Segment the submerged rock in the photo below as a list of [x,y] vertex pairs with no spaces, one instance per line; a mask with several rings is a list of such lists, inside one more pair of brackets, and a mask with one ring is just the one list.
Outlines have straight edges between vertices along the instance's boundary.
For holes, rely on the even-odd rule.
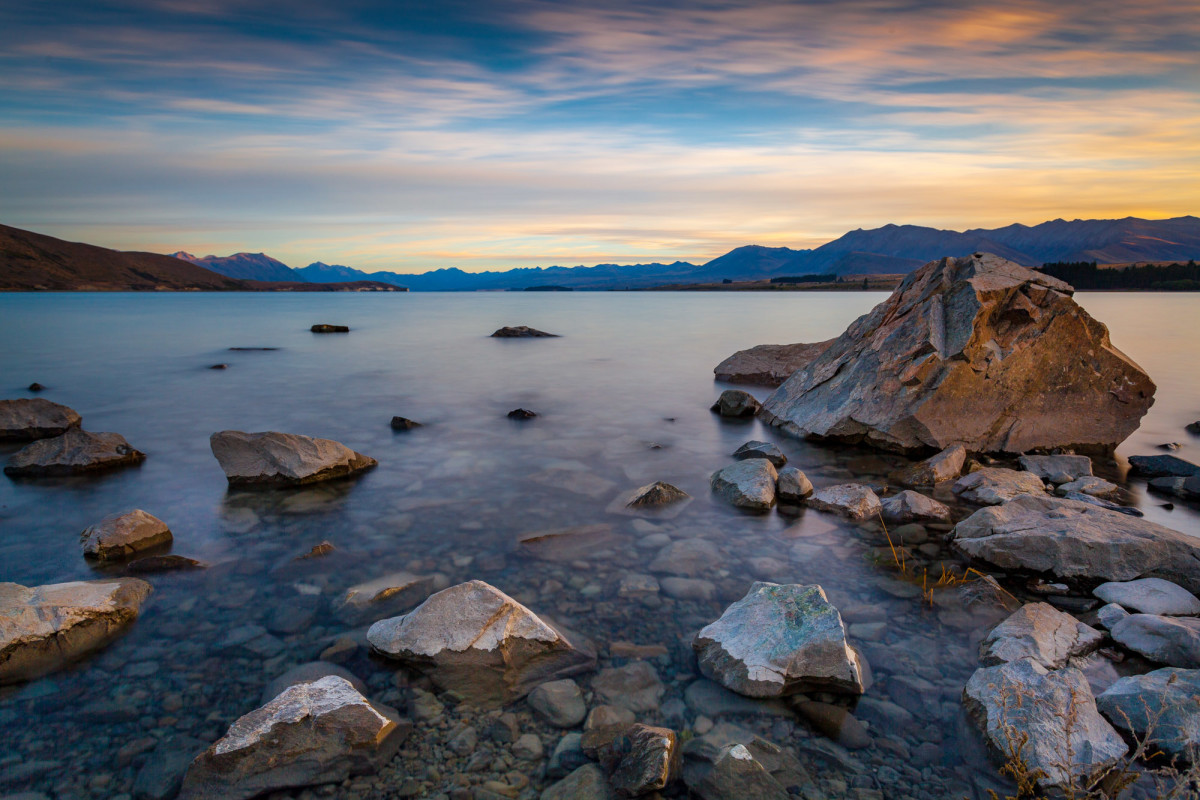
[[757,413],[761,406],[758,400],[749,393],[741,390],[724,390],[710,410],[724,417],[752,417]]
[[170,543],[174,537],[165,522],[140,509],[127,512],[110,516],[84,530],[81,535],[81,543],[85,556],[103,562],[129,558],[140,552]]
[[795,467],[786,467],[779,470],[776,485],[776,496],[780,502],[795,503],[801,503],[813,494],[814,488],[805,474]]
[[1154,456],[1130,456],[1129,461],[1132,474],[1139,475],[1147,478],[1168,477],[1180,477],[1185,478],[1200,475],[1200,466],[1175,456],[1167,455],[1156,455]]
[[778,474],[774,466],[767,459],[757,458],[737,462],[712,474],[710,484],[712,491],[722,499],[736,506],[754,510],[768,510],[774,505],[776,485]]
[[1084,477],[1092,476],[1092,463],[1089,457],[1082,455],[1023,455],[1018,459],[1022,469],[1054,484],[1063,484],[1072,482]]
[[416,575],[402,570],[352,586],[345,591],[335,604],[335,609],[339,617],[352,623],[369,618],[377,619],[412,606],[426,599],[434,589],[439,576],[444,587],[446,583],[444,576]]
[[499,706],[523,697],[537,685],[595,669],[596,655],[583,640],[573,641],[518,602],[483,581],[474,580],[437,592],[408,614],[376,622],[368,629],[367,639],[377,652],[425,670],[437,685],[479,706]]
[[711,766],[698,781],[689,784],[689,788],[703,800],[788,800],[790,796],[787,790],[770,774],[745,745],[736,743],[725,746],[717,755]]
[[784,466],[788,460],[779,447],[771,443],[759,441],[748,441],[731,454],[738,460],[746,460],[760,458],[764,458],[771,462],[777,469]]
[[1200,600],[1190,592],[1175,584],[1159,578],[1145,578],[1126,582],[1110,582],[1099,585],[1093,592],[1096,597],[1108,603],[1115,603],[1139,613],[1163,615],[1200,615]]
[[890,478],[901,485],[914,487],[929,486],[958,478],[966,461],[966,449],[961,445],[951,445],[933,456],[891,474]]
[[400,719],[394,710],[368,701],[348,680],[333,674],[309,683],[293,684],[263,706],[236,720],[226,734],[194,760],[184,779],[179,800],[242,800],[282,789],[340,782],[354,775],[372,774],[391,759],[411,730],[411,725]]
[[28,441],[58,436],[81,425],[81,416],[70,407],[39,398],[28,399],[0,400],[0,441]]
[[347,333],[351,330],[348,326],[332,324],[315,324],[311,326],[311,332],[316,333]]
[[822,797],[804,766],[790,752],[748,730],[727,722],[719,722],[708,732],[687,742],[684,747],[683,779],[689,788],[704,800],[784,800],[790,796]]
[[493,338],[559,338],[558,335],[545,332],[526,326],[506,326],[498,329],[490,335]]
[[972,472],[958,479],[952,487],[952,491],[964,500],[981,505],[998,505],[1021,495],[1041,496],[1047,494],[1042,479],[1030,472],[1012,470],[1004,468],[987,467]]
[[1171,668],[1160,668],[1145,674],[1120,678],[1096,698],[1097,708],[1118,728],[1128,731],[1173,756],[1192,757],[1200,747],[1200,670]]
[[1082,502],[1049,497],[1020,496],[1003,505],[980,509],[954,527],[954,545],[968,555],[1006,569],[1019,569],[1050,573],[1059,577],[1115,581],[1126,581],[1142,577],[1162,577],[1193,591],[1200,590],[1200,540],[1149,521]]
[[861,520],[878,515],[882,510],[882,504],[878,497],[869,487],[859,484],[841,484],[816,490],[806,501],[807,505],[822,511],[837,513],[856,520]]
[[882,501],[881,507],[883,519],[888,522],[905,523],[916,521],[947,521],[950,517],[950,509],[942,503],[912,490],[906,490]]
[[29,477],[61,476],[107,470],[139,463],[145,459],[145,454],[133,448],[120,434],[90,432],[72,428],[60,436],[36,441],[21,449],[10,458],[3,471],[10,476]]
[[659,707],[665,688],[653,667],[645,661],[634,661],[622,667],[609,668],[601,671],[592,681],[592,688],[598,700],[609,706],[637,713],[656,711]]
[[202,561],[181,555],[169,554],[144,556],[131,561],[126,568],[128,572],[135,574],[149,574],[174,571],[184,571],[206,569],[209,565]]
[[836,340],[831,339],[822,342],[779,345],[766,344],[739,351],[722,361],[714,370],[716,379],[721,381],[778,387],[797,371],[806,367]]
[[617,796],[610,786],[602,769],[596,764],[588,763],[579,767],[558,782],[546,788],[541,795],[540,800],[616,800]]
[[987,253],[931,262],[908,275],[888,299],[854,323],[812,363],[792,376],[763,404],[762,419],[795,435],[835,439],[900,451],[925,451],[962,443],[970,451],[1017,453],[1075,445],[1110,450],[1133,432],[1153,401],[1154,384],[1143,370],[1111,344],[1107,329],[1073,301],[1069,284]]
[[1030,658],[1048,669],[1056,669],[1065,666],[1070,658],[1086,655],[1099,647],[1104,636],[1100,632],[1046,603],[1037,602],[1025,605],[993,629],[980,645],[980,659],[987,666]]
[[1190,669],[1200,668],[1200,619],[1188,617],[1172,617],[1148,614],[1132,614],[1113,624],[1111,635],[1114,640],[1125,647],[1144,656],[1149,660],[1175,667]]
[[739,694],[754,697],[776,697],[811,690],[820,690],[861,694],[865,690],[863,672],[857,652],[847,644],[845,627],[837,610],[829,602],[822,588],[816,585],[782,585],[758,582],[753,585],[745,597],[729,606],[718,620],[700,631],[693,642],[702,673]]
[[570,678],[543,683],[533,689],[528,696],[527,701],[536,714],[557,728],[573,728],[582,723],[587,714],[587,707],[579,686],[574,680]]
[[336,441],[276,432],[249,433],[227,429],[210,436],[211,450],[225,473],[230,486],[295,486],[351,476],[376,466],[377,460],[356,452]]
[[119,636],[137,619],[142,603],[152,590],[149,583],[134,577],[91,581],[83,581],[28,587],[13,583],[0,583],[0,685],[33,679],[54,671],[68,663],[104,646]]

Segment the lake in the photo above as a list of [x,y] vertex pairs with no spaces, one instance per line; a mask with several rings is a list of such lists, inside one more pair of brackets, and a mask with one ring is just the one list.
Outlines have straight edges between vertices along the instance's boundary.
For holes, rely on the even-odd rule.
[[[79,531],[109,514],[139,507],[167,521],[175,536],[173,551],[212,564],[208,570],[152,575],[154,593],[128,635],[72,668],[26,685],[0,689],[0,790],[34,789],[58,798],[127,796],[142,769],[220,737],[233,720],[260,705],[265,685],[294,665],[328,654],[367,682],[372,698],[403,708],[420,680],[370,656],[362,642],[366,621],[339,614],[336,599],[352,585],[406,569],[452,584],[478,577],[594,640],[604,668],[622,665],[639,644],[666,688],[658,709],[640,718],[690,731],[731,712],[694,687],[689,638],[758,580],[822,584],[873,668],[876,683],[857,710],[873,741],[851,750],[830,743],[792,715],[769,707],[728,718],[797,753],[827,797],[968,797],[1004,787],[960,709],[961,688],[977,664],[976,644],[996,618],[947,601],[930,607],[913,584],[899,579],[877,529],[818,513],[746,515],[710,497],[707,480],[749,438],[773,441],[819,486],[855,479],[879,480],[903,458],[791,440],[755,422],[725,422],[708,410],[720,391],[711,369],[730,353],[754,344],[827,340],[886,296],[878,293],[575,293],[451,294],[0,294],[0,397],[25,397],[33,380],[49,388],[39,396],[76,408],[89,430],[119,432],[149,457],[140,467],[94,477],[0,482],[0,580],[31,585],[121,574],[121,567],[93,568],[80,554]],[[1197,294],[1077,294],[1078,302],[1110,327],[1114,344],[1144,367],[1159,386],[1155,405],[1113,463],[1097,463],[1097,473],[1126,485],[1130,501],[1156,522],[1200,536],[1200,514],[1124,480],[1126,455],[1159,453],[1157,444],[1180,442],[1179,457],[1200,462],[1200,440],[1183,429],[1200,417],[1200,376],[1193,351],[1200,334]],[[448,705],[441,716],[421,726],[385,772],[333,789],[297,791],[296,796],[447,796],[452,786],[504,779],[520,797],[536,797],[546,783],[544,759],[517,759],[509,745],[482,736],[474,754],[463,756],[446,743],[465,724],[484,732],[494,716]],[[231,491],[208,445],[211,432],[276,430],[332,438],[380,461],[361,479],[289,491]],[[662,546],[680,540],[706,540],[722,555],[685,575],[710,585],[710,597],[618,594],[624,576],[645,573]],[[657,480],[669,481],[695,498],[678,516],[650,521],[606,511],[617,493]],[[524,532],[597,524],[594,542],[567,552],[540,552],[516,546]],[[933,529],[913,540],[913,563],[932,572],[958,561]],[[515,705],[520,731],[538,734],[548,756],[563,734]],[[563,335],[559,339],[496,340],[487,335],[502,325],[528,325]],[[327,559],[292,560],[323,540],[337,547]],[[312,335],[313,323],[348,324],[350,334]],[[425,425],[401,434],[388,427],[393,414]],[[505,417],[520,406],[540,415],[523,423]],[[230,347],[274,347],[273,351],[230,351]]]

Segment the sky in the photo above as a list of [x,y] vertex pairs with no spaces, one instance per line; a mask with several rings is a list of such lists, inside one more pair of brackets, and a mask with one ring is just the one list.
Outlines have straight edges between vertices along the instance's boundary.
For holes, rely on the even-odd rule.
[[775,2],[588,2],[529,0],[390,2],[286,0],[4,0],[0,16],[0,223],[119,249],[203,254],[264,251],[296,268],[315,261],[402,272],[710,259],[743,244],[814,247],[852,229],[904,223],[956,229],[1079,218],[1166,217],[1200,213],[1200,0],[1065,3],[899,0]]

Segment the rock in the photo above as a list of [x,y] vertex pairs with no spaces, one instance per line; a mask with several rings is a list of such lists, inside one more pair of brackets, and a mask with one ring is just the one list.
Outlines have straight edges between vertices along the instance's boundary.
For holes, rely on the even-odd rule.
[[1191,758],[1200,747],[1200,670],[1169,668],[1158,669],[1145,674],[1120,678],[1096,698],[1097,707],[1116,727],[1134,733],[1137,738],[1174,756]]
[[832,512],[857,520],[863,520],[880,514],[883,506],[877,495],[866,485],[850,483],[832,486],[817,490],[806,501],[807,505],[822,511]]
[[545,332],[526,326],[506,326],[498,329],[490,335],[493,338],[559,338],[558,335]]
[[45,390],[47,387],[37,382],[32,382],[27,388],[28,391],[33,392],[39,392]]
[[302,435],[273,432],[249,433],[227,429],[210,436],[211,450],[225,473],[229,484],[239,486],[271,485],[276,486],[295,486],[354,475],[378,465],[376,460],[356,452],[333,440],[314,438]]
[[956,481],[952,487],[952,491],[964,500],[981,505],[998,505],[1021,495],[1041,496],[1046,494],[1044,485],[1041,479],[1032,473],[992,467],[986,467],[967,474]]
[[311,332],[316,333],[347,333],[351,330],[348,326],[332,324],[315,324],[311,326]]
[[137,774],[134,780],[132,793],[134,800],[172,800],[179,792],[183,778],[197,750],[207,747],[208,743],[191,737],[183,736],[166,740],[158,744]]
[[588,714],[584,726],[585,732],[599,728],[615,725],[629,726],[636,722],[636,716],[634,712],[625,708],[611,705],[597,705]]
[[1128,749],[1120,736],[1099,714],[1090,688],[1082,672],[1074,668],[1049,671],[1031,659],[1020,660],[977,670],[968,681],[963,694],[963,702],[969,716],[984,733],[990,745],[1006,759],[1019,754],[1030,770],[1041,770],[1045,777],[1038,782],[1045,786],[1063,786],[1075,779],[1091,779],[1124,756]]
[[120,434],[89,432],[73,428],[60,436],[36,441],[26,446],[11,457],[4,469],[5,474],[16,477],[37,477],[71,475],[112,469],[139,463],[145,459],[145,454],[134,449]]
[[767,386],[779,386],[797,371],[807,366],[833,343],[833,339],[821,342],[780,345],[765,344],[739,351],[722,361],[714,370],[716,380],[734,383],[743,383]]
[[67,663],[103,647],[123,633],[137,619],[142,603],[152,590],[150,584],[134,577],[89,581],[82,581],[27,587],[13,583],[0,583],[0,685],[29,680],[57,670]]
[[800,701],[794,706],[799,715],[808,722],[821,734],[841,745],[850,749],[859,749],[870,747],[873,740],[863,725],[844,707],[828,703],[812,701]]
[[1056,484],[1070,483],[1084,477],[1093,476],[1091,459],[1084,455],[1022,455],[1019,459],[1022,470],[1033,473],[1043,480]]
[[858,655],[847,643],[845,626],[837,610],[829,602],[822,588],[816,585],[783,585],[758,582],[753,585],[745,597],[729,606],[718,620],[702,629],[693,641],[702,673],[735,692],[752,697],[774,697],[815,690],[861,694],[865,687],[863,668]]
[[690,499],[689,495],[682,490],[670,484],[660,481],[636,489],[624,504],[626,508],[640,509],[658,507]]
[[260,697],[260,705],[265,705],[285,690],[294,685],[311,683],[329,676],[336,676],[348,682],[361,694],[367,694],[368,688],[364,682],[344,667],[326,661],[314,661],[297,665],[273,680],[264,687]]
[[138,574],[150,574],[174,571],[185,571],[209,568],[209,564],[193,558],[171,554],[163,554],[142,557],[129,562],[126,569],[129,573]]
[[711,490],[720,498],[738,507],[754,510],[769,510],[775,503],[775,489],[778,473],[769,460],[760,458],[742,461],[726,467],[712,474],[710,481]]
[[1163,477],[1151,479],[1148,483],[1149,488],[1153,491],[1172,495],[1187,500],[1200,500],[1200,476],[1185,477]]
[[[1188,424],[1184,427],[1188,432],[1193,434],[1200,435],[1200,421],[1196,421]],[[33,390],[32,385],[29,389]]]
[[1120,487],[1106,480],[1093,476],[1089,476],[1058,485],[1054,492],[1061,496],[1067,496],[1076,493],[1099,497],[1109,497],[1119,492]]
[[1086,655],[1099,647],[1104,636],[1100,632],[1046,603],[1028,603],[998,625],[986,636],[980,646],[980,659],[987,666],[1016,661],[1022,658],[1030,658],[1048,669],[1056,669],[1065,666],[1070,658]]
[[1107,630],[1111,630],[1119,621],[1130,615],[1129,612],[1119,605],[1115,603],[1109,603],[1096,611],[1097,620],[1099,625]]
[[620,597],[643,597],[656,594],[660,591],[660,584],[654,576],[640,573],[627,573],[622,577],[616,594]]
[[549,778],[562,777],[581,766],[588,764],[589,758],[582,749],[582,735],[578,733],[566,733],[555,746],[547,763],[546,774]]
[[405,431],[415,429],[423,426],[423,424],[402,416],[393,416],[390,423],[390,427],[394,430],[401,431]]
[[369,702],[345,678],[329,676],[289,687],[265,705],[236,720],[225,735],[195,759],[185,776],[179,800],[252,798],[275,790],[340,782],[354,775],[373,774],[393,757],[412,727],[391,709]]
[[1081,502],[1103,508],[1130,516],[1141,518],[1145,515],[1136,508],[1119,505],[1100,498],[1095,496],[1076,492],[1069,492],[1063,495],[1064,499],[1072,500],[1077,502]]
[[520,534],[517,539],[517,548],[520,553],[539,559],[550,561],[569,561],[588,557],[597,551],[613,545],[617,540],[611,525],[602,523],[557,529],[532,531]]
[[800,504],[814,492],[812,484],[804,473],[795,467],[786,467],[779,470],[776,485],[776,497],[781,502]]
[[1160,615],[1183,616],[1200,614],[1200,599],[1180,586],[1159,578],[1145,578],[1137,580],[1122,582],[1110,582],[1102,584],[1093,591],[1094,595],[1108,603],[1115,603],[1139,613]]
[[1125,581],[1145,576],[1166,578],[1194,592],[1200,590],[1200,540],[1154,523],[1078,501],[1048,497],[1020,496],[1001,506],[980,509],[954,527],[954,543],[962,552],[1005,569],[1019,569],[1050,573],[1058,577],[1116,581]]
[[1185,617],[1171,617],[1147,614],[1132,614],[1114,624],[1110,634],[1114,640],[1125,647],[1144,656],[1152,661],[1187,669],[1200,668],[1200,619]]
[[168,544],[174,539],[166,523],[142,510],[136,509],[131,511],[110,516],[84,530],[81,535],[82,551],[86,557],[103,562],[127,559],[139,552]]
[[527,420],[535,418],[539,415],[536,412],[522,408],[518,408],[511,411],[506,415],[509,419],[520,420]]
[[582,722],[587,714],[587,708],[581,691],[577,683],[571,678],[544,683],[533,689],[526,700],[534,712],[551,724],[560,728],[574,728]]
[[709,770],[696,783],[689,783],[689,788],[703,800],[789,800],[789,793],[755,758],[746,745],[735,743],[727,746],[720,751]]
[[605,704],[637,713],[657,711],[665,689],[654,668],[646,661],[634,661],[622,667],[604,669],[592,680],[592,688],[598,700]]
[[541,795],[541,800],[616,800],[616,795],[609,785],[607,779],[599,766],[590,763],[581,766],[560,781],[546,788]]
[[675,575],[694,576],[711,570],[722,559],[719,549],[709,541],[697,538],[676,540],[662,549],[647,567],[654,572],[663,572]]
[[1131,474],[1139,475],[1146,478],[1167,477],[1191,477],[1200,475],[1200,466],[1172,455],[1157,455],[1153,456],[1132,456],[1128,458],[1131,468]]
[[907,276],[889,298],[855,322],[813,362],[791,377],[765,401],[760,417],[792,434],[863,443],[893,451],[918,452],[961,444],[974,453],[1012,453],[1077,446],[1109,451],[1133,432],[1152,403],[1155,386],[1143,370],[1111,344],[1107,328],[1074,302],[1070,285],[991,254],[980,254],[931,262]]
[[930,486],[960,477],[965,462],[967,453],[965,447],[956,444],[948,446],[934,456],[890,474],[891,479],[902,485],[911,487]]
[[[720,722],[708,732],[688,741],[683,748],[684,761],[683,778],[690,789],[708,800],[751,800],[757,798],[777,799],[776,786],[780,787],[786,798],[793,793],[806,797],[825,796],[817,790],[804,766],[789,752],[747,730],[726,722]],[[747,764],[721,763],[733,745],[740,745],[753,760],[773,779],[773,783],[763,780],[756,770],[746,768]],[[744,762],[743,754],[739,752],[735,761]]]
[[616,738],[606,754],[611,769],[610,782],[619,794],[634,797],[663,789],[679,775],[680,757],[676,734],[670,729],[634,723]]
[[749,393],[741,390],[730,389],[724,391],[710,409],[724,417],[752,417],[758,412],[761,406],[757,399]]
[[916,521],[948,521],[951,513],[949,508],[943,504],[912,490],[904,490],[898,494],[882,501],[881,506],[882,516],[885,521],[900,524]]
[[765,458],[769,461],[778,469],[787,463],[787,459],[778,446],[771,443],[759,441],[751,441],[742,445],[732,454],[735,459],[742,460]]
[[661,582],[662,591],[669,597],[680,600],[703,601],[709,601],[715,599],[717,594],[717,587],[711,582],[706,580],[677,577],[665,577]]
[[299,561],[312,559],[322,557],[328,555],[336,550],[335,546],[331,543],[327,541],[323,541],[312,547],[307,553],[294,557],[293,561]]
[[377,652],[426,670],[437,685],[479,706],[499,706],[523,697],[537,685],[595,669],[596,654],[583,640],[572,640],[508,596],[483,581],[473,580],[435,593],[409,614],[373,623],[366,638]]
[[209,366],[208,369],[213,370],[225,370],[229,368],[229,364],[225,363],[218,363]]
[[26,399],[0,400],[0,441],[29,441],[59,436],[71,429],[78,428],[81,423],[81,416],[70,407],[39,398]]
[[348,588],[335,603],[335,610],[342,619],[355,622],[370,618],[376,619],[401,611],[426,599],[435,588],[436,578],[432,575],[416,575],[402,570]]

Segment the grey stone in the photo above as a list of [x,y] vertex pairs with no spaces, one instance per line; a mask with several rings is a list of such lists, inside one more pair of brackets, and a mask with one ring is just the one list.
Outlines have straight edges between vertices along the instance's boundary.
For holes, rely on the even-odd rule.
[[789,794],[754,757],[745,745],[736,742],[722,749],[711,766],[697,782],[688,786],[703,800],[788,800]]
[[58,436],[80,426],[82,417],[70,407],[39,398],[23,399],[0,400],[0,441],[29,441]]
[[800,701],[795,704],[796,711],[821,734],[841,745],[850,749],[860,749],[872,746],[872,739],[865,727],[844,707],[828,703],[812,701]]
[[1113,625],[1111,636],[1115,641],[1153,661],[1176,667],[1191,669],[1200,668],[1200,619],[1185,617],[1173,617],[1145,614],[1132,614]]
[[857,520],[863,520],[880,514],[883,506],[877,495],[866,485],[850,483],[832,486],[817,490],[806,500],[807,505],[818,510],[836,513]]
[[1110,497],[1115,495],[1120,491],[1120,487],[1106,480],[1093,476],[1087,476],[1076,480],[1060,484],[1055,488],[1055,493],[1062,497],[1077,493],[1095,497]]
[[560,728],[572,728],[580,724],[588,713],[581,690],[574,680],[562,679],[541,684],[531,691],[527,699],[530,706],[538,715],[553,725]]
[[737,352],[720,363],[714,370],[717,380],[735,383],[743,383],[767,386],[779,386],[798,370],[804,368],[825,350],[834,340],[820,342],[778,345],[770,344],[760,345]]
[[912,490],[905,490],[882,501],[882,516],[885,521],[895,523],[906,523],[916,521],[947,521],[950,517],[950,509],[940,502]]
[[893,472],[890,477],[897,483],[910,487],[930,486],[958,478],[965,463],[967,453],[963,445],[955,444],[947,447],[933,456],[903,469]]
[[1096,698],[1097,707],[1116,727],[1127,731],[1174,756],[1193,757],[1200,748],[1200,670],[1171,668],[1167,667],[1141,675],[1121,677]]
[[1190,592],[1175,584],[1159,578],[1143,578],[1137,580],[1121,582],[1108,582],[1100,585],[1093,591],[1094,595],[1107,603],[1116,603],[1135,612],[1149,614],[1176,616],[1200,615],[1200,600]]
[[733,457],[738,460],[764,458],[771,462],[777,469],[784,466],[787,462],[787,458],[779,447],[772,443],[754,440],[747,442],[734,451]]
[[769,716],[792,718],[794,713],[779,699],[752,698],[738,694],[711,680],[703,678],[690,683],[685,690],[685,702],[692,711],[712,717],[733,716]]
[[332,440],[275,432],[248,433],[234,430],[215,432],[210,438],[210,446],[231,486],[295,486],[350,476],[377,466],[376,461]]
[[662,592],[669,597],[679,600],[706,601],[715,599],[717,595],[717,586],[710,581],[699,579],[670,576],[662,579],[661,584]]
[[652,665],[644,661],[634,661],[622,667],[604,669],[592,680],[592,688],[598,700],[604,703],[638,713],[657,710],[665,689]]
[[564,735],[555,746],[547,763],[546,770],[546,775],[551,778],[562,777],[582,766],[588,764],[589,758],[584,752],[581,745],[582,735],[576,732],[572,732]]
[[1096,611],[1098,623],[1107,630],[1111,630],[1116,624],[1129,615],[1129,612],[1119,605],[1115,603],[1109,603]]
[[998,625],[986,636],[980,646],[980,661],[989,666],[1029,657],[1050,670],[1064,667],[1070,658],[1085,655],[1098,648],[1104,638],[1101,633],[1048,604],[1039,602],[1027,604]]
[[493,338],[559,338],[558,335],[545,332],[526,326],[507,326],[499,328],[490,335]]
[[80,536],[84,555],[101,562],[127,559],[142,551],[169,544],[174,537],[165,522],[140,509],[109,516],[84,530]]
[[133,448],[120,434],[84,431],[73,427],[61,436],[34,441],[10,457],[4,469],[5,474],[17,477],[38,477],[72,475],[114,469],[139,463],[145,459],[145,454]]
[[766,459],[751,459],[738,462],[713,473],[710,479],[711,489],[717,496],[736,506],[754,510],[768,510],[775,504],[775,490],[778,474],[774,466]]
[[776,485],[776,495],[779,502],[796,503],[801,503],[814,492],[814,488],[805,474],[795,467],[785,467],[778,471],[778,477]]
[[1190,477],[1200,475],[1200,466],[1172,455],[1157,455],[1153,456],[1129,456],[1129,461],[1132,473],[1148,478],[1165,477]]
[[203,750],[208,743],[190,737],[179,737],[163,741],[157,746],[136,775],[132,790],[133,800],[170,800],[178,794],[185,774],[197,751]]
[[964,500],[981,505],[999,505],[1021,495],[1042,496],[1046,494],[1042,479],[1032,473],[994,467],[987,467],[971,472],[957,480],[951,490]]
[[606,777],[600,767],[594,764],[585,764],[572,772],[560,781],[546,788],[541,795],[541,800],[616,800],[616,795],[609,785]]
[[1018,459],[1022,469],[1054,484],[1066,484],[1093,475],[1091,459],[1084,455],[1023,455]]
[[754,416],[761,407],[757,399],[747,392],[740,390],[731,389],[723,391],[719,398],[710,409],[725,417],[741,417]]

